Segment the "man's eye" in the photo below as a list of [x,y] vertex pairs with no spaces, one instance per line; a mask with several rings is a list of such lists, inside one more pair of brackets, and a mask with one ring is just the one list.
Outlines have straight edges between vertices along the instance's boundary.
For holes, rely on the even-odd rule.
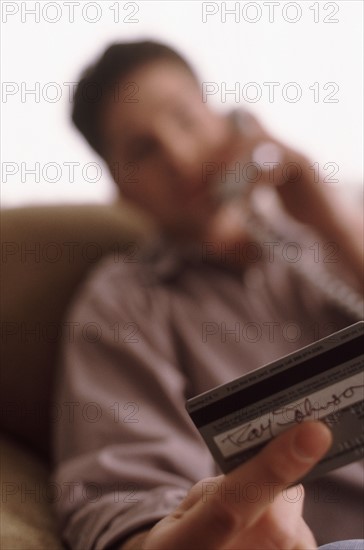
[[130,156],[135,160],[141,160],[147,157],[152,154],[156,147],[156,143],[151,139],[147,138],[143,138],[135,142],[130,149]]
[[195,128],[197,124],[197,122],[195,118],[191,115],[184,114],[183,118],[181,121],[184,129],[189,130],[191,130]]
[[193,128],[196,124],[196,121],[194,116],[183,108],[179,108],[181,109],[176,109],[175,114],[177,120],[180,125],[181,128],[185,130],[189,130]]
[[194,128],[195,124],[194,120],[191,117],[185,116],[184,117],[180,119],[181,127],[185,130],[190,130]]

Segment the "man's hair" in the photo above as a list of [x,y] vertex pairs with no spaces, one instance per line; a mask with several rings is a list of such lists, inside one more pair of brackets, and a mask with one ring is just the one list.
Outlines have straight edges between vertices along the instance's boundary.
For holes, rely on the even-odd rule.
[[192,68],[182,56],[170,47],[153,41],[143,41],[130,43],[116,43],[107,48],[100,58],[83,72],[75,91],[72,114],[72,119],[75,125],[83,135],[94,150],[103,156],[102,138],[100,127],[100,121],[105,100],[110,96],[111,92],[120,81],[125,79],[131,71],[144,65],[156,61],[168,61],[178,64],[188,71],[197,83],[197,78]]

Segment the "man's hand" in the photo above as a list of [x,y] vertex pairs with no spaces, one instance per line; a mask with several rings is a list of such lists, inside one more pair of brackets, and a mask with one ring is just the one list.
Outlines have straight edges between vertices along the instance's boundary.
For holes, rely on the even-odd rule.
[[[285,144],[270,133],[264,126],[258,118],[248,111],[239,111],[237,115],[228,141],[220,152],[222,164],[232,170],[238,161],[239,180],[245,181],[245,185],[252,191],[256,186],[264,185],[276,190],[284,207],[291,216],[302,222],[315,226],[320,226],[326,205],[321,196],[326,193],[328,186],[316,181],[317,176],[312,167],[312,162],[301,153]],[[239,183],[236,182],[237,198],[239,195]],[[224,181],[224,169],[221,174]],[[319,198],[319,204],[315,203]]]
[[[339,253],[338,264],[353,275],[358,280],[358,289],[362,291],[363,279],[363,215],[361,209],[345,203],[343,196],[320,179],[316,181],[317,174],[314,172],[311,161],[303,155],[279,141],[268,132],[256,117],[247,112],[243,117],[241,127],[233,131],[226,147],[220,152],[221,160],[230,169],[236,166],[237,159],[244,159],[244,165],[240,167],[242,172],[245,165],[252,163],[258,166],[260,175],[253,171],[252,178],[258,178],[248,185],[251,192],[255,186],[265,185],[274,189],[279,197],[281,203],[290,216],[300,222],[309,225],[322,239],[336,243]],[[203,236],[203,240],[218,243],[223,242],[232,247],[236,243],[249,238],[242,228],[242,218],[238,195],[232,203],[222,204]],[[250,200],[243,194],[242,205]]]
[[252,459],[228,474],[203,480],[195,485],[177,509],[154,526],[145,536],[139,535],[138,545],[127,543],[123,548],[139,548],[143,550],[190,550],[203,548],[207,550],[233,549],[240,550],[266,549],[283,550],[305,550],[317,547],[314,538],[302,517],[303,489],[301,485],[289,488],[292,484],[303,476],[316,464],[329,448],[331,443],[331,433],[324,424],[317,422],[306,422],[296,426],[277,437]]

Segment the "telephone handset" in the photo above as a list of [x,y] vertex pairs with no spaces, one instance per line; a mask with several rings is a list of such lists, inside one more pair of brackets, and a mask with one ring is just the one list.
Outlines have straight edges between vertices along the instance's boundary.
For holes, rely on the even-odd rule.
[[[246,111],[241,109],[232,111],[230,115],[234,128],[244,136],[257,143],[250,155],[240,160],[240,166],[238,182],[236,176],[236,171],[229,170],[225,175],[224,181],[215,187],[218,200],[222,202],[229,201],[239,202],[244,218],[244,225],[250,234],[260,243],[279,242],[282,248],[289,243],[286,239],[268,219],[257,214],[252,200],[254,184],[253,178],[248,179],[246,168],[254,165],[260,168],[278,163],[283,159],[283,153],[279,145],[270,141],[259,141],[260,127],[255,118]],[[290,269],[294,270],[301,279],[308,281],[315,287],[332,303],[359,320],[363,319],[364,309],[364,300],[360,293],[340,278],[332,273],[320,263],[316,263],[301,261],[289,263],[284,254],[278,254],[280,261],[288,263]]]

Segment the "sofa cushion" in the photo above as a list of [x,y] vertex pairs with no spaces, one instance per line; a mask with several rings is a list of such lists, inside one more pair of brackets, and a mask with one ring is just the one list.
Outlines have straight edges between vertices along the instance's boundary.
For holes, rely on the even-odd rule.
[[58,497],[48,480],[48,472],[46,467],[39,458],[7,438],[1,437],[0,442],[1,477],[2,497],[0,521],[1,537],[1,548],[5,550],[14,550],[19,549],[36,550],[45,549],[60,550],[64,548],[60,540],[51,504],[51,500]]

